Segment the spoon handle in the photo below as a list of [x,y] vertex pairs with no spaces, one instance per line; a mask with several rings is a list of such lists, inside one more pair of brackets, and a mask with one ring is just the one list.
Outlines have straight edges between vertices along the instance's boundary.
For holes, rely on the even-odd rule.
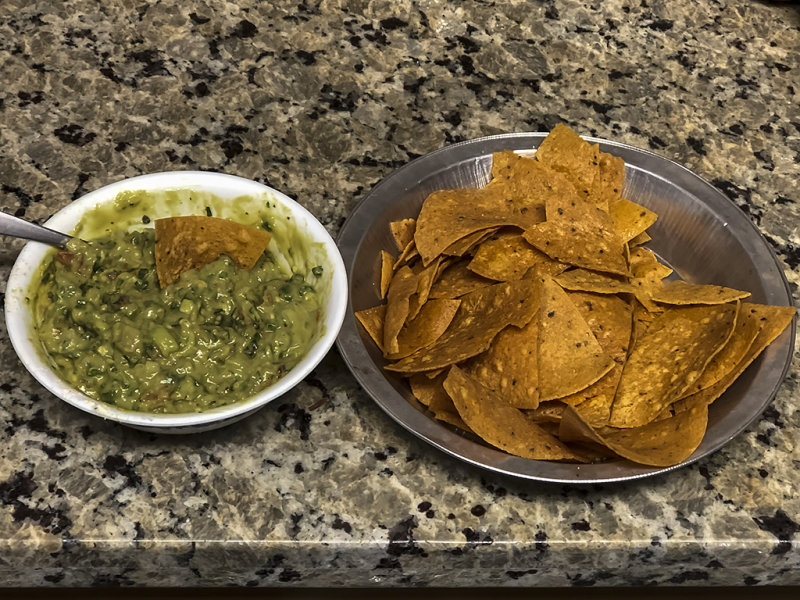
[[26,239],[39,242],[58,247],[63,247],[71,238],[71,236],[46,228],[2,212],[0,212],[0,234]]

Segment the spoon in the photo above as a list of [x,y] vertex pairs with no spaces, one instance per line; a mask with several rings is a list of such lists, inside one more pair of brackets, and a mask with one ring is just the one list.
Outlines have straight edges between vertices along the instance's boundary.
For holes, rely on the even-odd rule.
[[8,214],[0,212],[0,235],[6,235],[39,242],[61,248],[73,237],[53,230],[24,220]]

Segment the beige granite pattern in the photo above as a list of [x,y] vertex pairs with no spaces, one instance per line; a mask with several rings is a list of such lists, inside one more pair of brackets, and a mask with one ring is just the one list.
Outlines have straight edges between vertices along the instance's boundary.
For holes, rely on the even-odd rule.
[[[355,0],[107,2],[5,0],[0,12],[0,209],[39,221],[84,193],[125,177],[173,169],[215,170],[266,182],[300,201],[335,234],[355,204],[382,178],[411,159],[456,141],[502,132],[548,130],[562,120],[584,134],[622,141],[676,160],[715,184],[752,218],[776,250],[795,293],[800,276],[800,192],[800,6],[751,0],[418,1]],[[175,438],[154,436],[100,421],[62,403],[35,382],[14,357],[3,323],[0,332],[0,587],[39,585],[448,585],[536,586],[800,584],[800,395],[798,358],[773,404],[752,427],[714,455],[679,471],[633,483],[570,487],[513,481],[461,464],[407,434],[380,411],[357,385],[335,350],[297,390],[239,424],[214,432]],[[0,292],[22,243],[4,238],[0,247]]]

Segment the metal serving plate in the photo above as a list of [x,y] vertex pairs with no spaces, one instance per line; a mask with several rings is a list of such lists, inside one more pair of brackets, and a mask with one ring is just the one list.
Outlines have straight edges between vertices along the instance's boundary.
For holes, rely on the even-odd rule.
[[[354,312],[379,304],[378,278],[380,249],[396,253],[388,222],[417,215],[425,198],[434,190],[483,186],[489,182],[492,152],[510,149],[532,156],[546,133],[519,133],[487,137],[451,145],[412,161],[382,180],[361,202],[346,221],[337,240],[349,274],[350,303],[337,344],[345,360],[359,382],[386,413],[406,429],[444,452],[477,466],[524,479],[568,483],[606,482],[635,479],[669,471],[693,462],[719,449],[753,422],[774,398],[790,364],[795,334],[794,323],[757,359],[728,391],[710,407],[708,430],[699,448],[682,464],[666,468],[649,467],[622,460],[583,465],[517,458],[466,437],[458,431],[427,416],[412,397],[406,381],[382,368],[387,361],[354,317]],[[791,294],[780,264],[757,228],[729,199],[707,182],[680,165],[646,151],[603,139],[585,138],[605,151],[625,159],[626,175],[623,196],[658,213],[658,221],[648,230],[653,240],[646,245],[677,271],[677,275],[688,281],[721,285],[751,291],[751,302],[791,306]]]

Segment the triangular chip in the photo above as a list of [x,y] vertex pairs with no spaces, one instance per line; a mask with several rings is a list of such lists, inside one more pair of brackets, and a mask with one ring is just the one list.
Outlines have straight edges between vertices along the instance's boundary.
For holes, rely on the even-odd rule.
[[566,404],[574,406],[584,419],[594,427],[606,425],[610,417],[611,408],[629,349],[632,321],[632,306],[622,298],[612,295],[602,295],[578,292],[570,292],[568,296],[581,314],[603,350],[609,355],[614,362],[612,369],[597,381],[585,389],[560,400]]
[[[387,355],[388,359],[395,360],[407,356],[431,344],[445,331],[452,320],[460,304],[460,300],[432,300],[425,305],[416,318],[405,323],[397,337],[399,352]],[[384,337],[383,333],[386,310],[386,305],[379,305],[372,308],[356,312],[355,315],[378,347],[382,350]]]
[[477,275],[467,268],[469,262],[462,260],[450,266],[440,273],[439,279],[433,285],[429,294],[429,298],[456,298],[485,287],[495,284],[497,282]]
[[625,165],[622,159],[600,151],[598,144],[592,145],[563,124],[558,124],[548,135],[536,151],[536,158],[547,166],[565,173],[573,180],[576,190],[585,198],[606,211],[620,197],[625,176]]
[[480,189],[441,190],[432,193],[426,198],[417,221],[415,236],[416,245],[425,266],[453,243],[479,230],[502,225],[513,225],[524,229],[542,220],[542,215],[536,211],[518,206],[510,198],[505,198],[488,187]]
[[635,346],[639,339],[643,337],[646,332],[659,313],[650,311],[641,304],[638,300],[633,300],[633,321],[629,349]]
[[605,446],[620,456],[641,464],[664,467],[678,464],[690,457],[702,441],[706,430],[708,414],[706,405],[699,402],[693,402],[685,412],[638,427],[610,432],[606,430],[601,434],[593,429],[581,416],[575,408],[567,406],[564,411],[559,432],[559,438],[566,441],[591,441]]
[[616,230],[624,243],[634,239],[641,234],[657,220],[657,214],[635,203],[621,198],[610,205],[610,212]]
[[528,323],[535,314],[538,302],[534,281],[523,280],[519,282],[500,283],[478,290],[462,297],[462,303],[448,330],[432,345],[387,367],[388,370],[410,373],[436,369],[463,361],[485,351],[499,332],[510,324],[521,328]]
[[522,279],[529,269],[537,264],[554,262],[552,259],[526,242],[519,231],[507,230],[496,233],[481,243],[468,267],[472,271],[481,276],[499,281],[513,281]]
[[733,330],[738,309],[735,304],[670,308],[652,322],[645,335],[640,338],[633,347],[625,364],[612,409],[609,425],[627,428],[642,426],[650,422],[667,406],[680,397],[682,393],[696,381],[710,360],[723,347]]
[[390,222],[390,229],[398,250],[401,252],[405,250],[410,242],[413,240],[416,224],[416,220],[412,218],[408,218],[397,221]]
[[417,291],[418,278],[409,267],[403,266],[395,275],[389,285],[387,296],[387,305],[385,316],[383,338],[383,350],[389,354],[395,354],[399,352],[399,346],[397,338],[408,317],[410,304],[410,297]]
[[381,253],[380,289],[380,298],[385,298],[390,283],[393,275],[393,267],[395,260],[391,254],[382,250]]
[[652,300],[664,304],[679,305],[702,304],[722,304],[742,299],[750,296],[750,292],[741,291],[721,286],[711,285],[694,284],[683,281],[671,281],[663,284],[659,289],[654,289],[651,295]]
[[470,375],[486,387],[494,391],[514,407],[522,409],[534,409],[539,405],[538,382],[538,324],[536,319],[532,319],[524,328],[508,327],[501,331],[494,340],[489,350],[474,358],[467,369]]
[[221,218],[200,216],[182,216],[157,219],[155,223],[155,250],[156,268],[160,286],[163,288],[177,280],[183,272],[201,267],[214,261],[222,254],[228,255],[239,268],[251,269],[266,249],[271,237],[266,231],[247,226]]
[[630,250],[630,263],[631,275],[630,284],[636,297],[645,309],[651,312],[661,312],[661,308],[653,303],[652,296],[655,291],[661,289],[663,285],[662,280],[672,274],[672,269],[660,263],[652,251],[644,248],[637,247]]
[[695,400],[707,405],[719,398],[746,369],[783,331],[791,323],[796,311],[795,307],[787,306],[774,306],[744,303],[743,310],[755,317],[760,324],[759,332],[747,352],[734,368],[727,373],[721,380],[711,386],[677,402],[672,406],[676,412],[684,410]]
[[597,381],[613,367],[615,361],[603,350],[581,314],[561,287],[551,278],[544,278],[542,282],[541,297],[538,316],[539,326],[539,356],[538,360],[540,401],[562,398],[586,388]]
[[710,361],[697,381],[682,395],[687,396],[712,386],[721,380],[737,366],[747,353],[759,333],[762,324],[757,311],[751,309],[749,304],[741,304],[735,327],[730,339],[715,357]]
[[594,270],[624,275],[628,275],[628,265],[623,253],[624,244],[615,230],[611,216],[599,207],[580,197],[573,189],[552,195],[547,198],[546,210],[547,220],[543,223],[536,224],[526,230],[524,236],[529,243],[555,260],[576,266]]
[[414,319],[428,299],[432,285],[433,285],[435,278],[439,271],[439,265],[442,260],[441,256],[435,259],[431,264],[421,270],[417,277],[417,293],[410,298],[409,319]]
[[453,366],[444,382],[444,387],[465,423],[479,436],[489,444],[516,456],[538,460],[578,460],[578,456],[561,442],[525,417],[523,413],[474,380],[457,367]]
[[455,426],[465,431],[470,431],[469,427],[464,422],[460,416],[451,398],[444,389],[443,383],[447,374],[443,373],[433,379],[421,374],[412,375],[409,380],[413,395],[432,412],[435,418]]
[[459,300],[440,299],[427,302],[415,318],[406,322],[397,337],[398,349],[397,353],[387,353],[385,358],[396,360],[410,355],[417,351],[434,343],[446,330],[456,313],[461,301]]
[[353,313],[382,352],[383,346],[383,336],[384,322],[386,310],[386,305],[381,304],[377,306]]

